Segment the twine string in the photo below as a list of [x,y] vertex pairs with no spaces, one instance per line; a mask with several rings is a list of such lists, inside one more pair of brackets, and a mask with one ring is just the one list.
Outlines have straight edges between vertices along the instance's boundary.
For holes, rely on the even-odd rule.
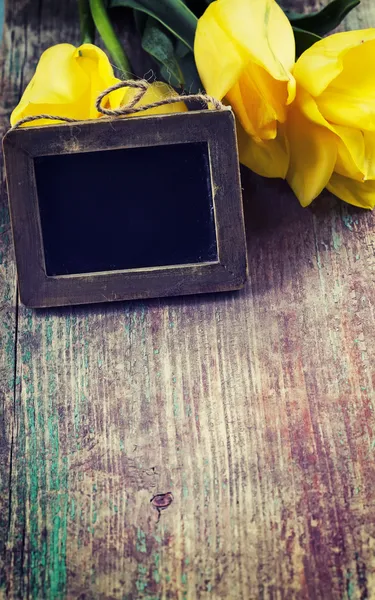
[[21,119],[14,124],[11,128],[12,130],[21,127],[23,124],[43,119],[50,120],[62,121],[70,123],[80,122],[78,119],[70,118],[56,115],[44,114],[37,114],[39,115],[28,116]]
[[[222,110],[227,108],[217,99],[202,93],[196,94],[182,94],[163,99],[150,103],[137,106],[151,85],[145,80],[125,80],[109,87],[98,95],[95,102],[95,107],[102,115],[114,117],[119,117],[141,112],[162,106],[174,104],[180,102],[202,102],[206,109],[210,103],[217,110]],[[112,92],[124,88],[131,88],[137,90],[132,100],[125,105],[116,109],[111,109],[107,108],[102,105],[103,99]],[[16,129],[27,123],[43,119],[71,123],[81,122],[82,120],[62,116],[45,114],[27,116],[16,122],[11,129]]]

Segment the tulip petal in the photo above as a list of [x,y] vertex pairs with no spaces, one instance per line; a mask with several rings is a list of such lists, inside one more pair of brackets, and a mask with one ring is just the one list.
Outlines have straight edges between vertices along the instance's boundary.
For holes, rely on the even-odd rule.
[[208,93],[220,99],[224,97],[239,78],[243,70],[250,61],[259,65],[275,79],[286,82],[289,87],[289,101],[293,100],[295,93],[295,83],[290,71],[294,63],[295,51],[295,43],[292,28],[284,13],[274,0],[217,0],[209,5],[202,17],[199,19],[196,33],[194,50],[197,67],[203,83]]
[[367,179],[374,180],[375,178],[375,132],[364,132],[365,153],[365,157],[367,170]]
[[[50,48],[43,53],[37,66],[35,74],[26,89],[19,104],[12,113],[11,120],[12,125],[25,116],[45,113],[83,120],[100,116],[95,106],[95,101],[99,93],[119,81],[114,75],[112,67],[105,53],[99,48],[91,44],[85,44],[77,48],[69,44],[60,44]],[[124,89],[113,92],[106,100],[107,106],[115,107],[120,105],[124,95]],[[41,120],[27,125],[38,126],[51,123],[51,120]]]
[[227,94],[227,98],[241,122],[245,130],[259,140],[263,140],[274,139],[277,134],[277,120],[281,123],[285,121],[286,117],[287,89],[285,83],[274,79],[261,67],[255,64],[249,63],[241,75],[238,81]]
[[351,178],[361,182],[375,179],[375,132],[365,132],[341,126],[335,126],[335,130],[340,137],[338,145],[338,156],[335,171],[343,176]]
[[375,181],[371,181],[359,182],[343,176],[334,172],[327,186],[328,190],[342,200],[357,207],[368,209],[373,209],[375,206]]
[[328,121],[347,127],[355,127],[369,131],[375,131],[375,99],[359,95],[355,98],[351,96],[338,93],[334,90],[330,88],[318,98],[319,108]]
[[[90,85],[89,114],[89,118],[95,118],[101,115],[96,109],[95,104],[98,95],[107,88],[121,81],[114,76],[113,69],[105,52],[93,44],[83,44],[76,50],[75,57],[78,64],[83,72],[82,76],[89,75]],[[121,105],[124,95],[124,88],[111,93],[104,104],[111,108],[116,108]]]
[[363,96],[354,97],[337,92],[331,87],[319,97],[318,102],[320,110],[328,120],[334,123],[348,127],[356,127],[364,130],[375,131],[375,99],[367,98]]
[[279,126],[279,131],[278,135],[275,139],[267,141],[256,141],[246,133],[238,120],[237,123],[237,131],[240,162],[247,167],[256,173],[262,176],[272,178],[281,178],[285,179],[288,169],[289,163],[289,147],[287,139],[283,131],[283,125]]
[[312,95],[316,97],[323,93],[326,89],[342,72],[344,68],[344,62],[349,51],[360,46],[366,47],[368,42],[375,40],[375,28],[372,29],[342,32],[326,37],[312,46],[301,55],[296,64],[293,73],[298,83],[307,91]]
[[[148,88],[142,99],[137,106],[154,103],[168,98],[175,97],[178,95],[170,86],[162,82],[153,82]],[[167,104],[154,108],[148,109],[139,113],[135,113],[128,115],[130,117],[154,114],[164,114],[171,113],[186,112],[187,108],[184,102],[176,102],[172,104]],[[132,89],[128,91],[125,98],[123,99],[123,103],[126,104],[131,101],[137,91]]]
[[[33,77],[23,95],[20,102],[11,114],[11,124],[13,125],[19,120],[28,115],[37,115],[43,113],[54,114],[74,118],[87,118],[87,109],[89,100],[88,95],[90,85],[88,76],[84,73],[75,60],[76,48],[69,44],[59,44],[48,49],[42,54]],[[37,126],[51,123],[51,121],[43,120],[29,124]]]
[[236,83],[249,60],[247,53],[233,42],[232,36],[225,30],[221,26],[216,17],[218,2],[212,2],[208,7],[198,23],[195,37],[194,50],[194,54],[197,68],[201,79],[207,93],[221,100]]
[[312,96],[305,92],[303,88],[299,88],[296,99],[293,109],[298,109],[308,120],[329,130],[335,133],[335,129],[325,118],[320,111],[316,101]]
[[86,92],[88,84],[88,77],[82,74],[80,67],[76,60],[77,50],[73,45],[67,44],[59,44],[49,48],[43,53],[37,66],[34,78],[34,84],[31,89],[29,101],[35,104],[41,103],[46,104],[71,103]]
[[274,0],[218,0],[214,3],[217,21],[239,47],[243,49],[253,61],[262,66],[276,79],[289,82],[290,72],[295,62],[295,41],[293,31],[289,21],[284,12]]
[[339,137],[338,142],[338,152],[337,161],[335,167],[335,171],[340,174],[363,182],[367,177],[367,169],[365,147],[365,139],[362,131],[351,128],[340,126],[335,126],[335,130]]
[[291,187],[298,198],[302,206],[307,206],[318,196],[327,184],[332,174],[337,159],[337,137],[327,128],[312,122],[305,117],[297,107],[292,106],[289,113],[287,124],[287,134],[290,146],[290,165],[287,175],[287,179]]

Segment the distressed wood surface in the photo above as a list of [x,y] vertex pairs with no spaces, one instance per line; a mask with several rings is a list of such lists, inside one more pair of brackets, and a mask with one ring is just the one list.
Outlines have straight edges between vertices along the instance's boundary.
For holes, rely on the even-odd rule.
[[[360,600],[375,598],[375,479],[374,352],[375,215],[349,207],[326,194],[309,209],[301,209],[285,183],[264,181],[246,172],[243,179],[248,236],[250,280],[241,293],[34,312],[17,305],[15,274],[4,185],[1,181],[0,220],[0,597],[48,599],[179,599],[326,598]],[[3,122],[31,75],[40,52],[49,45],[60,41],[77,42],[75,2],[23,1],[8,2],[0,74]],[[346,24],[353,27],[375,25],[375,5],[365,0]]]

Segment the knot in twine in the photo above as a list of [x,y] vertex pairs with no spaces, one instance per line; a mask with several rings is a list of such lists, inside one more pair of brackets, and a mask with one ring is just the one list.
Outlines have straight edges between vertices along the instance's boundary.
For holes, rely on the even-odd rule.
[[[103,115],[113,117],[119,117],[142,112],[147,110],[165,105],[169,105],[181,102],[202,102],[206,108],[209,103],[213,105],[216,110],[228,109],[224,104],[215,98],[204,94],[182,94],[159,100],[151,103],[138,106],[137,105],[142,99],[150,86],[149,82],[145,80],[126,80],[109,87],[99,94],[95,102],[96,109]],[[116,109],[110,109],[103,106],[102,102],[108,94],[122,88],[130,88],[138,90],[133,98],[128,104]],[[11,129],[16,129],[27,123],[43,119],[49,120],[62,121],[69,123],[81,122],[82,120],[62,116],[45,114],[27,116],[21,119],[14,124]]]

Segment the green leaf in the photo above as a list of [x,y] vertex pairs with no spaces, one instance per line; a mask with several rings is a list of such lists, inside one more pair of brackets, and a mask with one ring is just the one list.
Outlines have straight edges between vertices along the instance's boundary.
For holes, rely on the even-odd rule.
[[180,66],[185,79],[185,88],[186,92],[190,94],[195,94],[203,91],[203,86],[198,73],[193,52],[189,52],[186,56],[180,59]]
[[89,0],[78,0],[78,4],[80,23],[80,30],[81,44],[88,43],[94,43],[95,37],[95,25],[91,14]]
[[[184,57],[179,59],[179,64],[184,80],[184,90],[188,93],[194,94],[200,92],[203,88],[196,66],[193,52],[189,52]],[[163,66],[161,69],[161,74],[167,83],[175,87],[179,86],[178,85],[178,81],[171,76]]]
[[197,24],[197,18],[181,0],[111,0],[110,7],[129,7],[146,13],[159,21],[179,39],[193,51],[195,33]]
[[325,35],[337,27],[350,11],[360,4],[360,0],[333,0],[320,11],[308,14],[301,14],[293,12],[285,11],[292,25],[298,27],[298,28],[321,36]]
[[177,40],[175,51],[176,55],[178,58],[182,58],[189,54],[191,52],[187,46],[180,40]]
[[298,58],[301,54],[315,43],[322,39],[321,37],[315,34],[305,30],[294,27],[293,28],[296,44],[296,58]]
[[152,17],[148,17],[142,38],[142,48],[163,66],[168,77],[172,78],[180,88],[184,83],[184,78],[175,54],[175,51],[173,43],[169,33],[157,20]]

